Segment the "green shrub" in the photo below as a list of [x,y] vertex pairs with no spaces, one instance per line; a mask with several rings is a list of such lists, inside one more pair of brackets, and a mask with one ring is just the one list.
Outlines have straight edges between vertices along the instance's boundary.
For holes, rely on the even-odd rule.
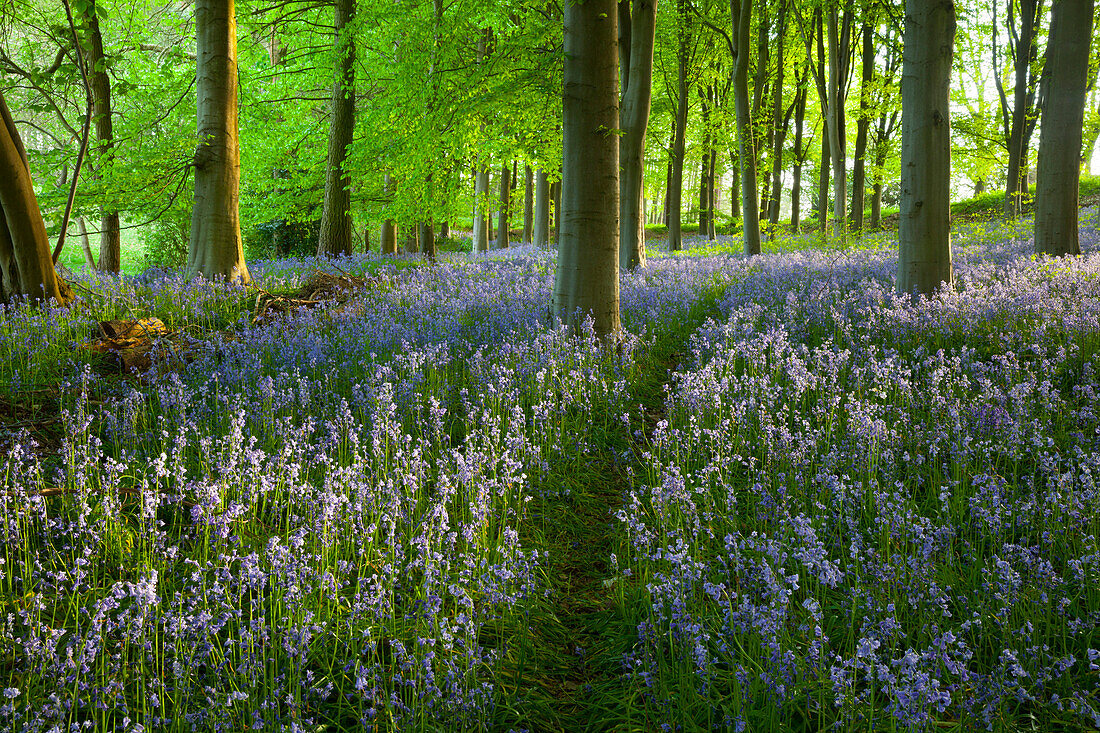
[[141,229],[141,245],[144,252],[145,267],[152,266],[170,268],[182,267],[186,263],[189,243],[191,219],[191,208],[189,204],[186,208],[180,206],[171,208],[158,219]]
[[320,219],[302,222],[283,219],[274,219],[254,226],[245,234],[244,243],[247,259],[273,259],[289,257],[308,257],[317,254],[320,226]]

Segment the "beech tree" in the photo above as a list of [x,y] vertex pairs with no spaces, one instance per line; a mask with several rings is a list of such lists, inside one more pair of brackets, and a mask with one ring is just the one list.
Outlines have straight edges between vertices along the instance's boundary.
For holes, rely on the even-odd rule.
[[953,0],[908,0],[905,10],[903,65],[901,86],[902,110],[901,189],[897,290],[904,294],[931,294],[945,282],[950,284],[953,278],[950,239],[950,85],[956,17]]
[[61,305],[71,300],[72,294],[66,283],[56,274],[43,220],[35,194],[26,152],[0,87],[0,303],[8,303],[13,297],[25,296],[35,299],[52,299]]
[[355,118],[354,77],[355,43],[349,24],[354,20],[355,0],[336,0],[335,14],[336,77],[333,85],[323,208],[317,255],[333,256],[351,254],[353,250],[353,228],[350,192],[350,179],[345,168],[348,147],[352,144]]
[[1000,51],[998,45],[998,3],[994,0],[992,8],[993,24],[991,60],[1000,101],[1004,139],[1008,152],[1008,167],[1004,207],[1005,216],[1011,218],[1020,215],[1023,197],[1027,192],[1027,162],[1029,143],[1037,119],[1034,113],[1035,96],[1041,72],[1037,65],[1039,28],[1044,0],[1005,0],[1005,26],[1008,32],[1008,49],[1013,68],[1014,83],[1010,107],[999,68]]
[[565,0],[563,127],[563,173],[558,258],[554,290],[555,307],[560,317],[575,327],[591,315],[596,333],[602,337],[620,332],[619,289],[619,137],[611,132],[619,125],[617,19],[616,0]]
[[[107,72],[107,60],[105,56],[102,35],[100,31],[96,0],[89,0],[76,6],[83,11],[81,20],[86,36],[84,42],[91,92],[99,158],[100,176],[103,168],[110,166],[114,151],[114,141],[110,78]],[[120,213],[113,207],[101,206],[101,236],[98,267],[101,271],[119,272],[121,263]]]
[[752,0],[730,0],[731,18],[733,24],[732,49],[735,60],[733,80],[733,89],[737,123],[737,133],[739,156],[741,167],[741,196],[744,252],[748,255],[761,254],[759,196],[757,182],[756,157],[748,84],[748,72],[750,61],[750,33],[752,13]]
[[196,0],[197,66],[196,80],[197,96],[198,147],[194,156],[195,179],[194,198],[187,268],[211,279],[221,277],[233,282],[249,283],[250,277],[244,258],[240,229],[239,208],[240,152],[237,122],[237,44],[234,0]]
[[1040,134],[1035,207],[1035,252],[1057,256],[1080,254],[1078,231],[1078,191],[1084,110],[1088,83],[1089,57],[1094,5],[1093,0],[1054,0],[1041,99],[1042,124]]
[[620,269],[629,270],[646,264],[644,229],[644,158],[646,134],[649,122],[652,82],[653,54],[656,23],[656,0],[619,0],[619,36],[622,85],[622,106],[620,112],[620,127],[623,132],[619,143],[620,187]]

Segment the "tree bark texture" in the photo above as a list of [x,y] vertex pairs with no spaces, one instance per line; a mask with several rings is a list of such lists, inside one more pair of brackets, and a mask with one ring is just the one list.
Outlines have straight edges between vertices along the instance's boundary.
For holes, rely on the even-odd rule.
[[845,96],[842,91],[845,80],[842,65],[847,50],[843,41],[839,35],[839,21],[838,12],[835,8],[828,13],[827,28],[827,40],[829,63],[829,72],[827,92],[827,114],[828,141],[831,153],[833,188],[833,216],[835,229],[842,230],[846,225],[845,209],[847,198],[847,184],[845,164],[845,147],[843,143],[843,107]]
[[489,248],[489,192],[490,174],[488,166],[479,162],[479,168],[475,178],[475,201],[472,237],[473,241],[473,252],[478,253],[486,253]]
[[555,307],[559,316],[576,328],[590,315],[597,335],[608,336],[620,332],[619,289],[619,137],[608,132],[619,124],[617,21],[616,0],[565,0],[563,127],[563,176],[558,258],[555,282]]
[[624,271],[645,266],[646,260],[644,229],[644,161],[645,143],[650,113],[653,57],[656,22],[656,0],[619,0],[620,22],[626,21],[629,31],[620,30],[621,37],[630,39],[625,45],[627,52],[620,61],[623,71],[622,105],[620,111],[620,127],[623,131],[619,144],[620,188],[620,245],[619,268]]
[[668,206],[668,223],[669,251],[678,251],[682,249],[682,224],[681,217],[682,203],[683,171],[688,110],[688,71],[690,35],[690,18],[686,0],[678,0],[677,6],[678,30],[678,59],[677,104],[674,125],[674,139],[672,149],[672,173],[669,185]]
[[239,219],[240,154],[238,134],[237,91],[237,49],[234,0],[196,0],[195,10],[197,41],[197,123],[199,143],[194,157],[195,189],[187,268],[208,278],[222,278],[243,284],[251,280],[244,258]]
[[[102,177],[105,168],[111,165],[114,144],[110,78],[107,72],[102,36],[99,28],[96,4],[93,0],[84,6],[82,22],[86,30],[86,55],[93,102],[93,114],[96,130],[98,161],[96,177]],[[109,206],[101,206],[101,235],[98,268],[103,271],[120,272],[120,221],[118,211]]]
[[[384,255],[397,253],[397,235],[395,223],[393,219],[387,218],[382,223],[380,235],[380,253]],[[393,178],[387,173],[384,178],[384,183],[383,190],[385,197],[389,200],[393,193]]]
[[347,151],[352,142],[354,129],[354,36],[348,26],[354,18],[356,0],[336,0],[335,10],[336,77],[333,85],[323,208],[318,247],[318,256],[350,255],[353,250],[353,226],[350,196],[350,178],[345,169]]
[[750,30],[752,23],[752,0],[730,0],[735,59],[733,87],[737,125],[738,148],[740,161],[743,241],[745,255],[755,255],[761,253],[761,242],[759,216],[759,196],[756,171],[756,161],[748,84],[748,71],[750,63]]
[[523,221],[523,243],[530,244],[532,241],[534,214],[534,204],[533,200],[534,188],[534,172],[528,164],[525,168],[524,202]]
[[901,88],[902,108],[901,191],[899,233],[900,246],[897,285],[898,293],[930,295],[944,283],[950,284],[953,278],[950,236],[950,85],[954,35],[956,26],[953,0],[909,0],[905,9],[904,52]]
[[54,267],[44,223],[35,194],[24,147],[0,88],[0,303],[6,303],[17,297],[26,296],[34,300],[54,300],[61,305],[72,300],[72,294],[67,284],[58,276]]
[[433,224],[431,220],[419,222],[417,228],[421,254],[430,261],[434,261],[437,256],[437,249]]
[[873,26],[868,22],[864,22],[862,29],[860,108],[854,154],[853,181],[851,219],[853,229],[858,231],[863,228],[864,218],[866,175],[865,159],[867,148],[868,131],[870,122],[869,101],[872,86],[874,82],[874,73],[875,51],[873,43]]
[[771,119],[772,133],[771,166],[771,191],[769,195],[767,211],[769,227],[773,229],[777,226],[780,212],[782,186],[783,152],[790,112],[783,122],[783,84],[785,68],[784,59],[787,16],[787,4],[785,0],[780,0],[777,22],[776,67],[776,78],[773,90],[773,103]]
[[1083,122],[1088,82],[1089,55],[1094,5],[1094,0],[1056,0],[1052,6],[1052,17],[1046,52],[1035,206],[1035,252],[1058,256],[1080,254],[1078,230],[1078,193]]
[[[997,50],[994,45],[994,75],[997,82],[1006,132],[1008,151],[1008,168],[1006,184],[1005,213],[1006,218],[1014,218],[1021,213],[1022,204],[1028,190],[1026,176],[1028,149],[1036,118],[1033,113],[1036,86],[1039,81],[1033,71],[1038,49],[1037,35],[1039,28],[1042,0],[1007,0],[1007,26],[1009,31],[1014,70],[1013,106],[1010,114],[1007,108],[1007,101],[996,65]],[[994,8],[994,26],[996,26],[996,9]]]
[[535,176],[535,198],[532,231],[532,241],[535,246],[541,249],[549,248],[550,208],[550,186],[545,170],[539,169]]
[[511,168],[507,164],[502,166],[499,184],[499,205],[497,229],[497,238],[495,244],[496,249],[506,248],[509,244],[510,233],[511,179]]
[[792,176],[791,209],[790,225],[792,232],[796,233],[800,232],[800,204],[802,184],[801,185],[803,165],[806,154],[803,148],[803,135],[806,104],[808,92],[806,86],[802,84],[796,93],[795,112],[795,126],[794,163]]

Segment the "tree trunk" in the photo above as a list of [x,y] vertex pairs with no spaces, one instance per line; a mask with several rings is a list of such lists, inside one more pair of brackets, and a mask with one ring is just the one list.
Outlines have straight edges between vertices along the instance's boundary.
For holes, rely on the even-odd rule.
[[243,285],[251,281],[245,261],[241,238],[238,205],[239,199],[240,156],[237,119],[237,63],[234,0],[196,0],[195,11],[197,39],[197,123],[199,144],[194,157],[195,189],[187,268],[210,278],[223,278]]
[[862,29],[862,36],[860,108],[854,154],[853,183],[851,218],[853,229],[858,231],[863,228],[866,180],[865,171],[865,158],[870,120],[869,115],[869,102],[871,90],[874,80],[874,61],[873,28],[869,22],[864,22]]
[[792,177],[791,206],[790,226],[793,233],[800,232],[800,211],[801,183],[803,164],[806,154],[803,148],[803,135],[807,95],[807,86],[801,85],[796,94],[795,117],[794,164]]
[[[1006,183],[1005,218],[1016,218],[1021,212],[1022,204],[1028,190],[1026,181],[1027,155],[1031,133],[1034,127],[1033,111],[1036,79],[1032,71],[1037,55],[1037,35],[1039,19],[1040,0],[1008,0],[1009,13],[1008,24],[1013,42],[1014,77],[1013,106],[1007,132],[1008,154],[1008,173]],[[1000,80],[1000,74],[996,72],[996,58],[994,58],[994,75],[1001,95],[1002,115],[1007,115],[1007,103]],[[1014,19],[1018,7],[1020,28],[1015,28]],[[994,26],[996,26],[996,12],[994,8]]]
[[710,140],[709,171],[708,169],[707,178],[709,187],[708,194],[708,225],[707,236],[710,241],[716,240],[716,216],[718,201],[718,191],[716,177],[716,167],[717,149],[714,145],[714,135]]
[[835,8],[829,11],[827,23],[827,38],[829,62],[827,124],[833,182],[833,210],[834,228],[841,232],[846,225],[845,208],[847,198],[845,160],[845,148],[842,142],[842,128],[843,114],[842,107],[844,100],[841,90],[843,79],[841,67],[843,52],[838,35],[838,13]]
[[549,198],[549,184],[546,172],[540,168],[535,175],[535,196],[533,226],[533,245],[541,249],[549,248],[550,209]]
[[499,185],[499,207],[497,229],[497,238],[494,246],[499,249],[508,247],[510,238],[510,221],[509,212],[511,203],[510,199],[511,187],[511,168],[507,165],[503,165],[501,171]]
[[428,261],[435,261],[437,254],[437,249],[432,220],[427,220],[418,224],[418,235],[420,246],[420,251]]
[[701,86],[698,90],[700,101],[703,132],[698,201],[698,234],[705,236],[709,229],[708,217],[711,208],[710,195],[712,188],[709,179],[711,148],[710,111],[708,100],[709,88],[706,93]]
[[688,109],[688,57],[690,38],[690,18],[686,0],[678,0],[678,24],[679,36],[678,59],[678,93],[674,129],[674,138],[672,154],[672,174],[669,186],[669,208],[668,223],[669,251],[680,251],[682,247],[682,225],[681,220],[683,177],[683,170]]
[[[819,230],[826,232],[828,228],[829,206],[830,155],[829,136],[826,129],[822,129],[818,186],[817,214]],[[823,124],[823,128],[828,126]]]
[[473,242],[473,252],[478,253],[486,253],[489,248],[489,194],[490,174],[487,166],[481,163],[475,179],[475,203],[472,238]]
[[525,165],[525,172],[524,203],[523,226],[523,243],[528,244],[532,243],[533,226],[534,216],[534,204],[533,200],[534,188],[534,173],[530,165]]
[[[101,178],[105,168],[111,165],[114,145],[110,78],[107,73],[106,62],[95,0],[91,0],[84,6],[82,22],[86,30],[87,46],[85,50],[91,88],[99,158],[95,176]],[[99,269],[117,273],[120,269],[120,223],[118,210],[111,206],[101,206],[101,232]]]
[[347,27],[353,20],[355,11],[355,0],[335,0],[335,15],[336,78],[333,85],[323,208],[318,247],[318,256],[350,255],[353,250],[353,226],[350,197],[350,178],[345,170],[347,151],[352,142],[354,129],[354,38]]
[[1093,0],[1060,0],[1053,3],[1044,74],[1044,88],[1037,173],[1034,246],[1037,253],[1059,256],[1080,254],[1078,230],[1078,192],[1084,109],[1087,93],[1090,43],[1094,4]]
[[552,227],[554,235],[554,243],[556,247],[560,242],[560,238],[562,206],[562,179],[552,183],[550,189],[550,195],[552,203]]
[[901,208],[899,235],[898,293],[932,295],[943,283],[952,284],[950,233],[950,86],[955,28],[955,9],[952,0],[909,0],[905,10],[904,55],[901,87],[902,97]]
[[745,255],[761,254],[759,214],[759,196],[756,172],[756,161],[751,114],[751,103],[748,91],[748,72],[750,61],[750,28],[752,24],[752,0],[730,0],[733,29],[735,64],[733,82],[741,181],[743,242]]
[[619,144],[620,188],[620,241],[619,268],[624,271],[646,266],[644,227],[644,162],[645,142],[650,113],[653,55],[656,21],[656,0],[619,0],[620,24],[625,20],[627,26],[619,30],[624,41],[621,62],[623,81],[620,127],[623,131]]
[[[384,255],[392,254],[396,254],[397,250],[397,235],[395,223],[393,219],[388,218],[383,221],[380,236],[380,253]],[[387,198],[393,194],[393,181],[390,175],[386,174],[384,178],[384,186],[383,191]]]
[[407,253],[414,254],[419,252],[419,241],[418,243],[420,225],[414,224],[407,227],[408,230],[406,235],[405,246],[405,250]]
[[43,220],[35,194],[25,151],[0,87],[0,303],[8,303],[15,297],[26,296],[34,300],[52,299],[61,304],[69,302],[73,297],[68,285],[56,274]]
[[618,90],[617,10],[615,0],[565,0],[563,134],[563,195],[557,268],[554,291],[555,307],[560,317],[577,328],[590,316],[596,333],[604,337],[620,332],[619,289],[619,137],[607,132],[619,125]]
[[97,269],[94,255],[92,251],[85,218],[81,215],[76,221],[81,240],[81,244],[86,266],[89,272]]
[[783,86],[785,67],[784,60],[787,4],[785,0],[780,0],[777,23],[776,66],[776,79],[773,91],[773,103],[771,119],[772,134],[770,192],[767,211],[769,227],[773,229],[779,224],[782,185],[783,151],[789,118],[783,122]]

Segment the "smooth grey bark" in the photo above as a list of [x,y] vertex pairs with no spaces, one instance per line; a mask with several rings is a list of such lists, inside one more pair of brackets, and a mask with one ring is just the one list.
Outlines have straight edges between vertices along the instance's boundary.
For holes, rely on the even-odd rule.
[[497,238],[495,242],[495,249],[508,248],[510,236],[511,176],[511,168],[507,164],[502,166],[499,183],[499,207],[497,229]]
[[[389,254],[396,254],[397,250],[397,234],[395,222],[392,218],[387,218],[382,223],[380,235],[380,253],[384,255]],[[383,192],[387,199],[393,194],[393,180],[390,174],[386,174],[384,178],[384,183]]]
[[[82,23],[86,31],[86,47],[85,51],[91,86],[93,113],[96,131],[98,159],[96,177],[102,177],[104,167],[111,165],[114,143],[110,78],[107,72],[106,61],[95,0],[83,5]],[[120,269],[120,221],[118,211],[113,207],[101,206],[101,235],[99,251],[99,269],[117,273]]]
[[646,265],[644,229],[644,163],[645,141],[649,121],[652,83],[653,56],[656,22],[656,0],[619,0],[620,64],[623,79],[619,126],[623,130],[619,144],[620,188],[620,239],[619,268],[624,271]]
[[487,165],[480,163],[475,179],[475,204],[472,235],[473,243],[473,252],[478,253],[486,253],[489,248],[489,223],[488,219],[490,174]]
[[689,99],[688,98],[688,58],[691,29],[686,0],[677,0],[678,36],[677,104],[674,125],[674,138],[672,150],[672,173],[669,185],[668,206],[668,223],[669,251],[678,251],[682,249],[682,223],[681,219],[684,157]]
[[347,27],[353,21],[355,12],[355,0],[335,0],[335,26],[336,72],[331,97],[328,148],[323,206],[317,254],[321,256],[351,255],[353,248],[354,228],[352,218],[350,195],[350,179],[345,168],[348,149],[352,142],[354,129],[354,38]]
[[554,306],[560,317],[576,329],[590,316],[597,336],[613,336],[621,330],[619,303],[619,137],[607,132],[619,125],[617,19],[616,0],[565,0],[565,12],[563,96],[563,176],[558,258],[554,290]]
[[741,203],[744,251],[747,256],[761,253],[761,239],[759,217],[759,196],[756,171],[756,160],[748,85],[748,71],[750,63],[750,29],[752,25],[752,0],[731,0],[730,4],[733,27],[732,37],[735,60],[733,83],[741,180]]
[[234,0],[196,0],[195,10],[197,43],[197,123],[199,144],[194,156],[195,188],[187,268],[208,278],[224,278],[229,281],[245,284],[251,280],[244,258],[239,219],[240,152],[238,134],[237,85],[237,47]]
[[544,170],[539,169],[535,176],[535,200],[533,218],[532,240],[535,247],[544,249],[549,247],[550,210],[550,187],[547,175]]
[[44,223],[36,197],[24,147],[0,87],[0,304],[24,295],[34,300],[53,299],[62,305],[72,300],[72,293],[67,284],[58,276],[54,266]]
[[953,279],[950,233],[950,86],[956,18],[953,0],[908,0],[905,12],[902,84],[902,116],[901,182],[897,290],[903,294],[932,294],[944,283],[951,284]]
[[525,172],[524,200],[523,223],[523,243],[528,244],[532,242],[534,211],[533,192],[534,194],[534,173],[530,165],[525,165]]
[[1042,118],[1037,169],[1034,246],[1037,253],[1059,256],[1080,254],[1078,223],[1080,156],[1082,145],[1084,110],[1087,95],[1090,40],[1092,31],[1094,0],[1056,0],[1052,6],[1052,17],[1047,45],[1042,98]]
[[862,26],[862,32],[860,107],[854,153],[855,158],[853,167],[851,220],[853,229],[857,231],[863,229],[864,219],[866,176],[865,156],[867,148],[868,132],[870,121],[869,100],[874,77],[875,51],[873,41],[873,26],[865,21]]

